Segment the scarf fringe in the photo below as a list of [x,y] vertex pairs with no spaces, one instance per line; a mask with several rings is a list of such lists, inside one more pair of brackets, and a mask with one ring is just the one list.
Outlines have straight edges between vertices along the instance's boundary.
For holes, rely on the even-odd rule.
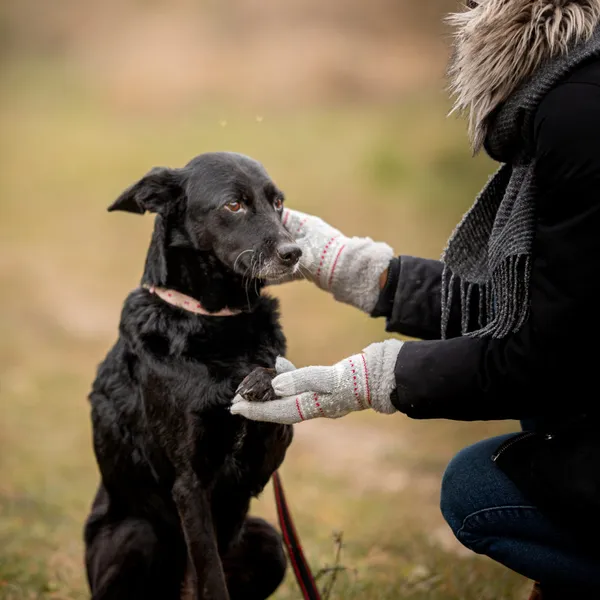
[[[520,254],[507,257],[491,276],[489,282],[481,284],[461,280],[446,265],[442,277],[442,339],[446,339],[455,290],[457,286],[460,293],[461,325],[461,334],[476,337],[484,337],[501,338],[520,329],[528,318],[529,312],[529,283],[531,268],[531,255]],[[479,328],[469,332],[469,328],[473,317],[471,310],[474,292],[478,295],[478,307],[477,321]]]

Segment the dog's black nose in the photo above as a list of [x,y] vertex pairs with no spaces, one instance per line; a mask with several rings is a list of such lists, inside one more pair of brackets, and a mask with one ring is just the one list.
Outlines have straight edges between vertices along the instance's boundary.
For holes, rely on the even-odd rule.
[[291,243],[285,243],[278,247],[277,252],[279,258],[281,262],[288,266],[292,266],[296,264],[300,258],[302,254],[302,250],[297,244]]

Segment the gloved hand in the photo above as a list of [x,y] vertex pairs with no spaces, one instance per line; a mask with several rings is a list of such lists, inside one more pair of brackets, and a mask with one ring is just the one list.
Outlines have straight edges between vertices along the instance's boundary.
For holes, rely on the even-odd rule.
[[380,293],[379,278],[388,267],[394,255],[392,248],[384,243],[377,243],[369,238],[349,238],[317,217],[285,208],[283,219],[283,223],[303,252],[296,278],[304,277],[312,281],[321,289],[332,292],[336,300],[357,307],[370,315],[376,304]]
[[281,399],[264,402],[248,402],[239,395],[234,398],[231,408],[232,414],[241,415],[251,420],[290,424],[319,417],[338,418],[353,412],[371,408],[381,413],[389,414],[396,411],[390,400],[390,395],[395,386],[395,366],[403,342],[393,339],[382,342],[371,344],[363,352],[345,359],[332,366],[314,366],[297,369],[288,361],[281,357],[277,359],[276,369],[278,374],[272,381],[273,390]]

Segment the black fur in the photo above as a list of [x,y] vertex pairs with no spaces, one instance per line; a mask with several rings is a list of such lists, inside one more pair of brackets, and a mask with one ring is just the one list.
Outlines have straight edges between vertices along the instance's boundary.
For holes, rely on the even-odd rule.
[[294,268],[301,253],[281,224],[281,194],[260,164],[246,157],[228,153],[212,153],[198,156],[182,169],[155,169],[123,193],[110,209],[138,213],[155,212],[157,217],[141,283],[173,289],[198,299],[211,313],[227,307],[244,311],[237,316],[219,317],[197,315],[172,306],[142,287],[132,292],[124,303],[118,340],[100,366],[91,394],[94,448],[102,479],[85,527],[86,565],[93,600],[179,600],[185,582],[194,599],[262,599],[272,594],[283,578],[286,562],[278,532],[264,521],[247,517],[251,498],[259,494],[282,462],[292,438],[292,427],[248,421],[230,414],[229,407],[239,383],[256,367],[272,368],[278,355],[285,354],[285,340],[279,324],[277,301],[260,294],[264,278],[279,277]]

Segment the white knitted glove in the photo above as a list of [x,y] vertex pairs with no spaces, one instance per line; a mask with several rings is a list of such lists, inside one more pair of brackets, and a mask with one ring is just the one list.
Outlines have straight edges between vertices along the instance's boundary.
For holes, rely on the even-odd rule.
[[394,255],[392,248],[384,243],[377,243],[369,238],[349,238],[317,217],[285,208],[283,219],[283,223],[303,252],[300,262],[300,268],[294,279],[305,277],[315,283],[321,289],[332,292],[336,300],[356,307],[370,314],[374,308],[380,293],[379,278],[388,266]]
[[264,402],[248,402],[238,395],[233,400],[231,412],[256,421],[265,421],[286,424],[292,424],[319,417],[338,418],[353,412],[371,408],[381,413],[390,414],[396,411],[389,396],[395,387],[395,366],[403,342],[396,340],[389,340],[373,344],[364,349],[362,353],[347,358],[330,367],[316,366],[297,369],[288,361],[281,357],[277,359],[276,369],[278,374],[272,381],[274,392],[283,399]]

